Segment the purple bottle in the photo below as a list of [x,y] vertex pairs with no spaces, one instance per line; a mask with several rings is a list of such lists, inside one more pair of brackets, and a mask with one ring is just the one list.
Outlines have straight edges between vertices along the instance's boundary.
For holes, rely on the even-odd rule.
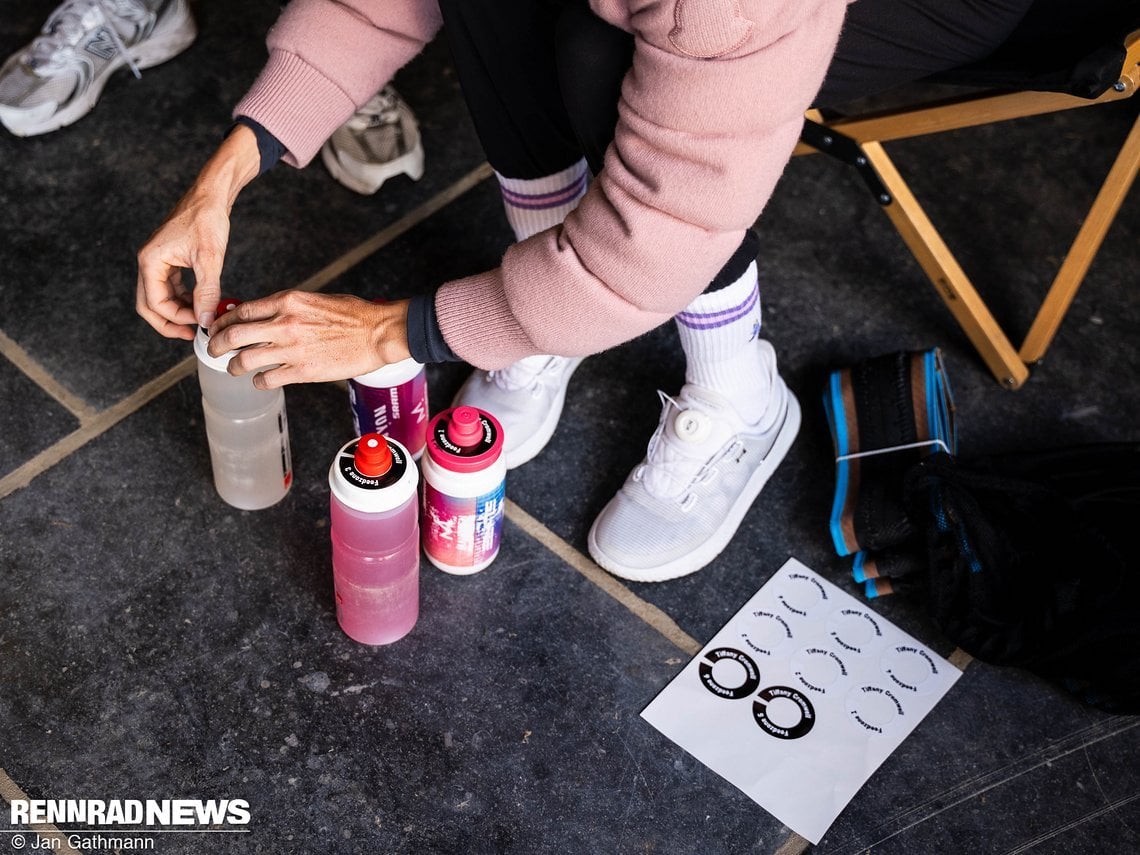
[[337,618],[342,629],[352,640],[371,645],[389,644],[405,636],[413,627],[418,619],[420,553],[417,498],[418,471],[406,448],[396,441],[372,432],[343,446],[329,470],[333,576]]

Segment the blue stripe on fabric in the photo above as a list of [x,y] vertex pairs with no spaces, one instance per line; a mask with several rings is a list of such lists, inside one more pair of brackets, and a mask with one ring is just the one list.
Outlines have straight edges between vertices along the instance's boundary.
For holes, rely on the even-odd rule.
[[[837,458],[850,453],[845,411],[843,405],[840,372],[833,372],[829,379],[828,392],[824,397],[824,405],[830,427]],[[836,477],[836,486],[830,518],[829,529],[838,555],[847,555],[849,551],[845,542],[842,529],[842,514],[848,487],[848,460],[837,461]]]
[[855,554],[852,570],[853,579],[857,583],[863,583],[867,581],[865,569],[866,552],[861,550]]

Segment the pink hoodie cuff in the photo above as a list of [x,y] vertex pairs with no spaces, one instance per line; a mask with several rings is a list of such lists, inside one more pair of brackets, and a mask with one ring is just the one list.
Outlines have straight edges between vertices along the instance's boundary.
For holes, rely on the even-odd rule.
[[503,288],[501,268],[485,273],[445,283],[436,293],[436,310],[441,332],[449,347],[460,357],[477,368],[488,370],[503,368],[519,359],[539,353],[512,313]]
[[275,49],[264,68],[250,90],[235,107],[233,116],[245,116],[258,122],[277,138],[287,149],[284,160],[294,166],[303,167],[313,159],[326,139],[353,114],[356,107],[351,98],[336,84],[295,54]]

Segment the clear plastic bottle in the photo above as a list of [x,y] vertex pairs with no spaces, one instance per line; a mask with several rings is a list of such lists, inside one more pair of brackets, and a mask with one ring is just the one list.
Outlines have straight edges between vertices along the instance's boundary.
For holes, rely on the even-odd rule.
[[490,414],[469,406],[462,406],[440,412],[428,425],[426,453],[420,461],[424,479],[423,502],[423,540],[425,554],[436,567],[448,573],[466,575],[481,571],[493,561],[499,551],[505,506],[505,461],[502,455],[503,431],[498,421]]
[[[199,328],[194,346],[198,361],[198,375],[215,485],[219,496],[230,505],[245,510],[263,509],[280,501],[288,493],[293,480],[284,392],[280,389],[259,391],[252,384],[253,372],[236,378],[228,373],[227,366],[235,351],[214,358],[207,351],[209,337],[204,329]],[[217,309],[218,316],[240,304],[235,300],[222,300]]]
[[390,644],[411,631],[419,616],[419,533],[417,499],[418,469],[401,443],[373,432],[343,445],[329,470],[332,556],[337,619],[342,629],[352,640],[371,645]]
[[428,393],[424,365],[410,358],[348,380],[350,403],[356,435],[373,432],[388,436],[401,443],[418,460],[422,454],[425,443],[425,431],[428,418]]

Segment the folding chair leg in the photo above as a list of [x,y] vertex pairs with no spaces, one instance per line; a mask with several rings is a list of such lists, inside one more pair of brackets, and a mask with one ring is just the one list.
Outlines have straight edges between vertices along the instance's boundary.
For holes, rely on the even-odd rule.
[[1019,388],[1028,377],[1028,370],[1011,343],[903,180],[882,146],[876,142],[863,143],[863,151],[894,199],[884,209],[967,336],[998,381],[1011,389]]
[[1107,232],[1140,168],[1140,117],[1131,130],[1103,185],[1031,326],[1019,352],[1020,358],[1026,363],[1034,363],[1041,360],[1055,335]]

